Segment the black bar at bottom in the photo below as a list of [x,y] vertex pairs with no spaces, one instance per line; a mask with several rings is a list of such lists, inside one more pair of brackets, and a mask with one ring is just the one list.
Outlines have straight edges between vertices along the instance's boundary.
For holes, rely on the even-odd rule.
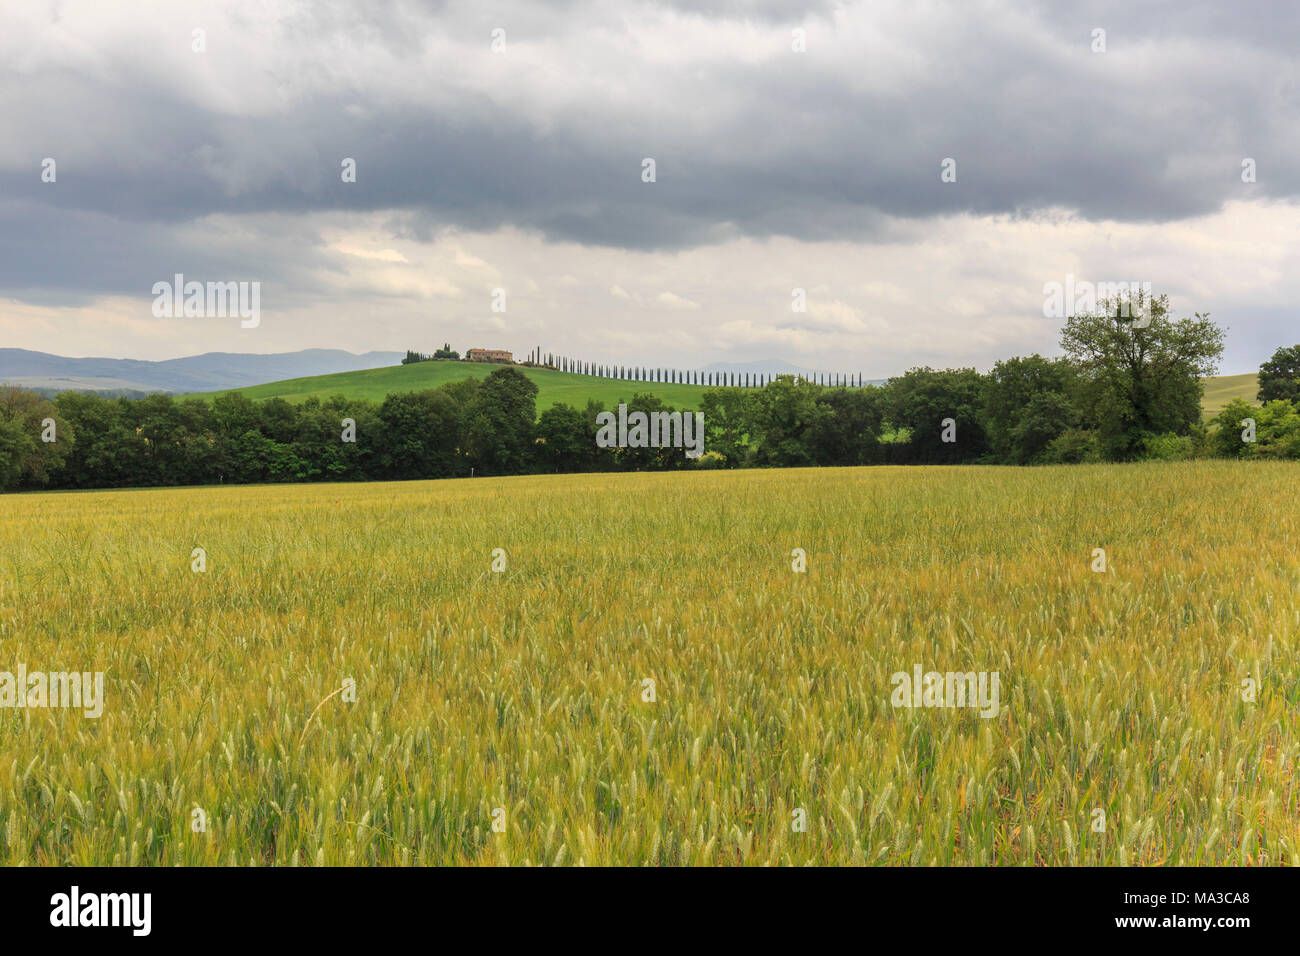
[[989,931],[1051,933],[1050,939],[1123,939],[1184,943],[1194,936],[1221,946],[1289,931],[1293,922],[1283,908],[1294,898],[1294,875],[1279,869],[867,869],[729,870],[343,869],[168,869],[48,868],[0,870],[0,911],[6,942],[35,937],[51,942],[75,935],[82,942],[112,937],[128,945],[150,942],[276,942],[373,945],[391,932],[440,935],[453,929],[486,934],[495,943],[512,934],[531,946],[548,937],[568,943],[643,939],[665,945],[679,922],[690,921],[694,944],[709,936],[731,944],[780,932],[821,935],[845,928],[859,938],[890,927],[935,942]]

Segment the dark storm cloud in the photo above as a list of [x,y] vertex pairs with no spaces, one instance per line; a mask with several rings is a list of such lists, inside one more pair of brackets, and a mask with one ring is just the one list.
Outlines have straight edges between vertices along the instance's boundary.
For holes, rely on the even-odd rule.
[[[952,212],[1022,215],[1060,206],[1092,219],[1157,222],[1211,212],[1233,197],[1295,197],[1300,179],[1300,87],[1289,47],[1300,33],[1300,14],[1288,3],[1237,6],[1161,3],[1133,12],[1126,3],[1040,4],[1031,18],[1015,6],[957,4],[923,22],[907,8],[733,0],[683,0],[645,5],[576,2],[471,4],[387,1],[373,4],[323,3],[284,15],[275,29],[274,54],[241,47],[238,12],[204,56],[163,68],[127,54],[109,82],[85,60],[39,60],[4,76],[0,103],[19,139],[0,154],[5,287],[131,288],[157,273],[172,231],[211,214],[284,214],[385,210],[411,235],[429,236],[442,227],[520,227],[553,239],[624,248],[687,248],[740,235],[871,239],[891,217],[917,221]],[[674,60],[671,35],[657,34],[640,57],[597,55],[616,36],[642,43],[627,11],[649,23],[667,9],[689,16],[679,40],[700,50]],[[480,73],[494,24],[504,24],[513,48],[496,61],[522,78],[517,99]],[[730,56],[718,46],[734,33],[744,43],[771,36],[763,55]],[[1246,155],[1259,162],[1259,182],[1247,188],[1239,178]],[[58,185],[39,182],[43,156],[58,158]],[[808,30],[808,53],[790,53],[790,29]],[[357,159],[358,183],[340,183],[341,158]],[[1089,53],[1091,29],[1107,29],[1107,53]],[[940,161],[956,159],[958,182],[940,183]],[[395,74],[410,79],[400,98],[379,79]],[[658,182],[641,182],[641,160],[656,159]],[[886,47],[858,45],[868,32],[886,38]],[[219,70],[204,83],[181,70]],[[280,94],[285,108],[261,108]]]

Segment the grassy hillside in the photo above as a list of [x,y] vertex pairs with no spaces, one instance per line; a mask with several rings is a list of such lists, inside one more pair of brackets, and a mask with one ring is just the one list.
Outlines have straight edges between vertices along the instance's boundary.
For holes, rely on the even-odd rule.
[[[227,391],[239,391],[255,401],[277,396],[296,402],[313,395],[323,398],[338,394],[381,402],[389,393],[424,390],[469,377],[483,378],[501,366],[483,363],[432,361],[352,372],[292,379]],[[632,398],[636,392],[654,393],[675,407],[699,408],[704,386],[625,381],[550,370],[519,368],[540,387],[537,402],[539,412],[561,402],[577,408],[584,408],[589,398],[595,398],[608,407]],[[201,397],[213,397],[226,392],[202,393]]]
[[[255,401],[279,396],[295,403],[313,395],[322,398],[337,394],[380,401],[389,393],[427,389],[470,376],[481,378],[500,366],[481,363],[436,361],[293,379],[236,389]],[[705,386],[626,381],[546,370],[520,368],[522,372],[539,385],[538,412],[562,402],[581,409],[591,397],[610,407],[640,391],[656,394],[674,407],[698,409]],[[1203,407],[1206,418],[1212,416],[1237,396],[1254,403],[1257,388],[1257,374],[1248,374],[1207,378]],[[227,392],[199,393],[207,399]]]
[[1212,417],[1233,399],[1240,398],[1255,404],[1258,387],[1257,372],[1238,375],[1222,376],[1207,379],[1202,405],[1205,417]]

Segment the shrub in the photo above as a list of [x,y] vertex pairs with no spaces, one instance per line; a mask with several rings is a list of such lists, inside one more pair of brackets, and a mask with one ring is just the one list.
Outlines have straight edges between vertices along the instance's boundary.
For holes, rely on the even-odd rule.
[[1094,429],[1068,429],[1050,443],[1043,456],[1045,463],[1090,463],[1102,461],[1103,457],[1099,436]]
[[[1228,404],[1211,422],[1218,428],[1213,432],[1211,441],[1214,453],[1222,457],[1247,458],[1300,458],[1300,411],[1290,401],[1272,400],[1257,408],[1239,399]],[[1255,421],[1255,442],[1247,442],[1242,439],[1243,423],[1247,418]]]
[[1191,435],[1182,435],[1167,433],[1149,435],[1144,439],[1141,457],[1146,460],[1183,461],[1196,458],[1196,443]]

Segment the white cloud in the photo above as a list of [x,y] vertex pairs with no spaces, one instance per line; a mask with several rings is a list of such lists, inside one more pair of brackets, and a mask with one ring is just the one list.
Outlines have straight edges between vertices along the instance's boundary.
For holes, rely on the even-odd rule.
[[674,310],[697,310],[701,307],[699,303],[676,294],[670,291],[664,291],[657,295],[655,301],[667,308]]

